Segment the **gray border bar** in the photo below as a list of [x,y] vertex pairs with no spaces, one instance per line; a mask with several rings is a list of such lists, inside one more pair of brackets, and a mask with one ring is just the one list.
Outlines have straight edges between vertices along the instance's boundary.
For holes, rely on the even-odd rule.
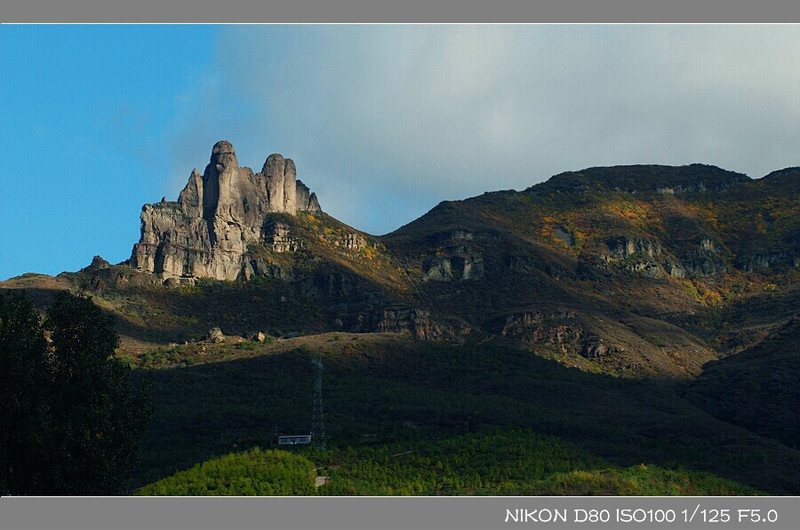
[[608,530],[612,529],[739,530],[756,528],[766,530],[794,530],[800,527],[800,504],[797,497],[352,497],[128,497],[106,498],[74,497],[5,497],[0,500],[0,528],[11,530],[95,530],[162,529],[181,530],[227,529],[306,530],[311,528],[353,530],[393,530],[424,529],[451,530],[527,528]]
[[[800,528],[800,504],[797,497],[773,497],[587,498],[565,497],[323,498],[60,498],[0,497],[0,527],[10,530],[43,529],[172,529],[177,530],[236,529],[413,529],[566,528],[707,529],[751,529],[785,530]],[[204,1],[170,0],[138,0],[134,2],[109,2],[105,0],[29,0],[0,7],[0,23],[477,23],[800,23],[800,9],[786,0],[763,0],[756,2],[737,0],[701,0],[645,3],[639,0],[563,0],[547,4],[522,0],[495,0],[489,3],[472,0],[433,0],[377,3],[373,0],[297,0],[280,4],[252,0]],[[673,510],[676,522],[619,521],[617,509],[628,509],[632,519]],[[541,514],[567,513],[568,521],[543,522]],[[602,518],[607,510],[610,522],[590,521],[592,510]],[[766,518],[775,513],[778,521],[771,522]],[[760,522],[752,521],[757,509]]]
[[253,0],[230,0],[223,2],[208,0],[141,0],[125,2],[110,2],[106,0],[27,0],[7,3],[0,11],[0,22],[11,23],[324,23],[651,23],[777,23],[800,22],[800,9],[790,0],[692,0],[655,1],[629,0],[561,0],[557,2],[534,2],[527,0],[494,0],[490,2],[474,0],[410,0],[403,1],[347,0],[296,0],[278,3]]

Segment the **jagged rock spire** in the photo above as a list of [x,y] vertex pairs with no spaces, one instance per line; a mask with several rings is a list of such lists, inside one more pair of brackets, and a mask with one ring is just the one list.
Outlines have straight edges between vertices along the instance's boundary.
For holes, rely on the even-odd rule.
[[266,215],[277,212],[321,212],[316,196],[297,178],[295,163],[279,154],[270,154],[259,174],[247,167],[240,167],[232,143],[222,140],[213,146],[209,163],[201,176],[195,168],[190,175],[188,183],[181,192],[177,202],[164,202],[144,205],[141,216],[141,240],[134,247],[130,264],[139,269],[162,274],[166,277],[211,277],[219,279],[235,279],[242,271],[242,257],[249,243],[263,241],[269,234],[264,234]]

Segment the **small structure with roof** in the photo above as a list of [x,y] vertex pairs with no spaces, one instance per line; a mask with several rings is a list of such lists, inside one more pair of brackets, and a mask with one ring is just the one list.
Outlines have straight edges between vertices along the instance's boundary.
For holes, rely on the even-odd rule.
[[279,435],[277,439],[277,445],[296,445],[311,444],[311,434],[302,434],[300,435]]

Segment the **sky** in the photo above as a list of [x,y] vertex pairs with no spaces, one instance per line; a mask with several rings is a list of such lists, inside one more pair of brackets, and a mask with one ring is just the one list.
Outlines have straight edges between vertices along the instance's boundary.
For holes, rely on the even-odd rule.
[[443,200],[457,200],[497,190],[526,188],[561,172],[596,166],[645,163],[679,165],[704,162],[759,178],[776,169],[800,165],[800,25],[386,25],[0,25],[0,30],[0,221],[0,280],[30,272],[53,274],[85,268],[97,254],[115,264],[128,259],[139,235],[142,204],[176,199],[194,167],[202,173],[215,142],[224,139],[234,144],[240,165],[259,171],[268,155],[277,152],[296,162],[298,178],[316,192],[323,210],[355,228],[376,235],[388,233],[419,217]]

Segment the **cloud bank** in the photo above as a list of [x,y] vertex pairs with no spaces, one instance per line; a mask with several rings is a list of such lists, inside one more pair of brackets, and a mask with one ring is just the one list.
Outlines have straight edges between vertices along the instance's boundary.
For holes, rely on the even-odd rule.
[[527,187],[560,172],[593,166],[640,163],[687,164],[708,163],[760,177],[772,170],[798,164],[800,100],[795,94],[800,83],[800,32],[796,26],[449,26],[235,26],[222,28],[210,76],[198,97],[204,110],[180,135],[182,145],[198,144],[203,164],[213,141],[224,137],[235,144],[241,163],[259,168],[267,154],[277,151],[296,159],[299,177],[318,193],[323,209],[342,220],[371,233],[386,233],[417,217],[442,200],[463,198],[492,190]]

